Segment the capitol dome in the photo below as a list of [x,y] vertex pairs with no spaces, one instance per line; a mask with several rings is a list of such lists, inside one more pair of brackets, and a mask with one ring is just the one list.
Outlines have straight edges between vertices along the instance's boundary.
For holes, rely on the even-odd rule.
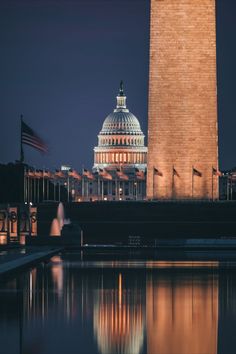
[[94,148],[94,163],[93,170],[97,170],[100,168],[113,168],[120,167],[127,168],[132,167],[144,170],[146,169],[147,149],[144,144],[144,139],[145,137],[141,129],[138,119],[130,112],[126,106],[126,97],[123,88],[123,83],[121,82],[118,96],[117,97],[117,105],[113,112],[108,115],[103,123],[102,128],[98,136],[98,146]]
[[100,135],[118,134],[133,135],[143,135],[138,119],[130,112],[126,109],[122,109],[122,110],[115,109],[114,112],[108,115],[103,124],[102,129]]

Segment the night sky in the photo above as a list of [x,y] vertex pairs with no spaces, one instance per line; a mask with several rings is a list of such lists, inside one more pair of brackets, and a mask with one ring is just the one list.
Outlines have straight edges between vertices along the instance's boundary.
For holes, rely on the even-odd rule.
[[[93,148],[97,143],[97,135],[101,129],[104,119],[115,107],[120,80],[123,78],[128,107],[139,119],[144,132],[147,133],[148,56],[149,46],[149,0],[0,0],[0,113],[1,125],[0,148],[0,163],[14,162],[20,155],[20,113],[24,115],[25,122],[47,141],[50,151],[48,155],[43,155],[29,147],[24,147],[26,162],[37,168],[57,168],[66,163],[76,169],[91,168],[93,163]],[[219,147],[221,169],[236,167],[236,20],[236,0],[217,0],[217,55],[218,77]]]

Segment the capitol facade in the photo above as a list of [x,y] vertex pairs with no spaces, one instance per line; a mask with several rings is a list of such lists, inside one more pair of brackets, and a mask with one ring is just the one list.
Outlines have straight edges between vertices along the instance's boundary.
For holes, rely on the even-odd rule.
[[143,200],[146,195],[146,179],[147,157],[147,148],[144,141],[145,137],[141,129],[139,121],[128,109],[126,105],[126,98],[123,87],[123,83],[121,81],[117,100],[117,105],[113,112],[106,117],[103,123],[102,128],[98,135],[98,144],[94,149],[94,164],[91,172],[87,170],[83,170],[81,189],[79,194],[76,199],[79,201],[108,200]]
[[94,165],[93,169],[94,171],[105,168],[110,169],[118,168],[122,166],[122,169],[126,170],[131,168],[135,168],[146,172],[147,154],[147,148],[144,144],[144,139],[145,137],[142,131],[138,119],[126,108],[126,97],[124,93],[122,81],[121,83],[119,93],[117,97],[117,105],[113,112],[106,117],[101,130],[98,136],[98,146],[94,148]]

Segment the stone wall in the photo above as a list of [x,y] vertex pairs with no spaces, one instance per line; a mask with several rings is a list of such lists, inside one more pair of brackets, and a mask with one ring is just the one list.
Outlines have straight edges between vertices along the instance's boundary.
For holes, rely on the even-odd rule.
[[[213,168],[218,170],[217,102],[216,61],[215,0],[151,0],[150,59],[149,97],[148,138],[148,159],[147,198],[173,199],[191,198],[204,199],[218,199],[218,177],[213,174]],[[193,173],[193,169],[201,173],[201,177]],[[164,175],[154,173],[155,168]]]

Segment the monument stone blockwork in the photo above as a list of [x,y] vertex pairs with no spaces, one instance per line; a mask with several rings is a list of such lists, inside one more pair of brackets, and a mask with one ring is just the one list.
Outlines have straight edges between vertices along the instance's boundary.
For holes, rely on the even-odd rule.
[[215,0],[151,0],[150,51],[148,140],[147,198],[170,199],[218,199],[218,139],[217,116],[216,50],[216,29]]

